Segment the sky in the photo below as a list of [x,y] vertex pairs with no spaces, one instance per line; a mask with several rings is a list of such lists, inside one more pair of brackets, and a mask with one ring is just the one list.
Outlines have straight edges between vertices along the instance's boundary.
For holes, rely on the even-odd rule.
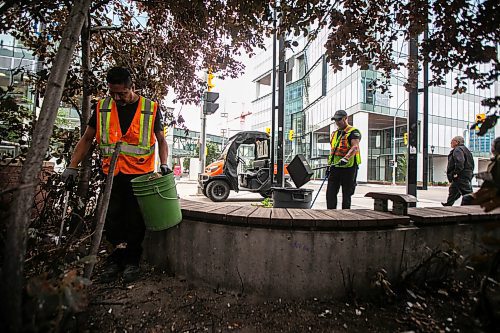
[[[220,93],[217,103],[219,103],[219,108],[214,114],[207,116],[207,134],[221,135],[221,129],[225,128],[230,130],[230,134],[234,134],[234,130],[239,130],[240,122],[240,114],[250,111],[251,102],[255,97],[255,87],[252,83],[251,70],[250,60],[248,56],[242,55],[239,59],[246,67],[245,71],[237,79],[228,79],[222,80],[216,77],[214,80],[215,87],[212,91]],[[191,130],[200,131],[201,127],[201,121],[200,116],[201,110],[201,106],[185,105],[176,105],[175,110],[176,115],[180,112],[184,119],[187,127]],[[227,119],[220,116],[227,112]]]

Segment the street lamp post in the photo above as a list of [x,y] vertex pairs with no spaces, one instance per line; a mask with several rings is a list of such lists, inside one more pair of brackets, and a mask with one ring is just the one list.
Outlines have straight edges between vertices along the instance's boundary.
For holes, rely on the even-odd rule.
[[431,150],[431,183],[433,187],[434,184],[433,179],[434,167],[433,162],[433,158],[435,146],[433,145],[432,144],[430,148]]
[[397,166],[396,159],[396,123],[397,115],[400,110],[402,106],[408,99],[405,99],[398,107],[393,118],[393,152],[392,156],[393,158],[393,162],[392,169],[393,167],[392,178],[392,186],[396,185],[396,170]]

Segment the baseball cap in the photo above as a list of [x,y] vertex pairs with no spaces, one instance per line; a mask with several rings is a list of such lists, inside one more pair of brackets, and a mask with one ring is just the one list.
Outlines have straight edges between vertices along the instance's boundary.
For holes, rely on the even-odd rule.
[[331,119],[332,121],[337,120],[343,119],[342,118],[347,116],[347,115],[346,111],[342,110],[337,110],[334,115]]

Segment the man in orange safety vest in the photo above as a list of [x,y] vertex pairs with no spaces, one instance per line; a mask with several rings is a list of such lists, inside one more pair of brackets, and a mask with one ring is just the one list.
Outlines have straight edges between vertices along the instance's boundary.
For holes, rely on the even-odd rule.
[[122,142],[114,173],[113,185],[105,225],[105,235],[107,240],[116,247],[113,252],[108,258],[107,264],[101,276],[104,281],[110,281],[116,279],[122,271],[124,282],[130,282],[136,280],[140,274],[139,263],[142,252],[142,244],[145,234],[145,225],[138,204],[131,187],[131,179],[155,171],[155,145],[158,144],[158,151],[161,164],[160,169],[163,175],[171,172],[167,165],[168,147],[164,135],[159,104],[137,94],[129,70],[122,67],[112,67],[107,74],[109,96],[100,100],[88,123],[84,134],[77,144],[69,165],[62,174],[63,181],[68,182],[74,181],[78,174],[78,166],[89,150],[95,137],[101,151],[102,157],[102,169],[104,173],[108,173],[112,155],[115,145],[118,141]]

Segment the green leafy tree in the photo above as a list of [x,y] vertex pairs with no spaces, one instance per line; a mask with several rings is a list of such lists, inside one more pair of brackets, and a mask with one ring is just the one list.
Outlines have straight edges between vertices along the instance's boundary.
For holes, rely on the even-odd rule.
[[[208,165],[218,160],[220,156],[220,150],[218,149],[218,145],[212,142],[207,142],[206,145],[207,148],[206,165]],[[188,170],[190,166],[190,158],[185,158],[183,162],[183,170]],[[196,146],[195,153],[196,156],[199,156],[199,146]],[[199,157],[194,157],[197,158]]]
[[403,155],[401,155],[397,157],[397,169],[396,178],[398,182],[404,182],[406,181],[407,169],[407,155],[406,153]]
[[190,168],[190,158],[186,157],[188,158],[184,158],[183,163],[183,171],[185,170],[189,170]]
[[[221,152],[218,148],[217,144],[216,144],[212,142],[206,142],[207,153],[206,158],[206,165],[208,165],[214,162],[219,159]],[[195,152],[198,157],[199,155],[200,148],[199,144],[196,148]]]

